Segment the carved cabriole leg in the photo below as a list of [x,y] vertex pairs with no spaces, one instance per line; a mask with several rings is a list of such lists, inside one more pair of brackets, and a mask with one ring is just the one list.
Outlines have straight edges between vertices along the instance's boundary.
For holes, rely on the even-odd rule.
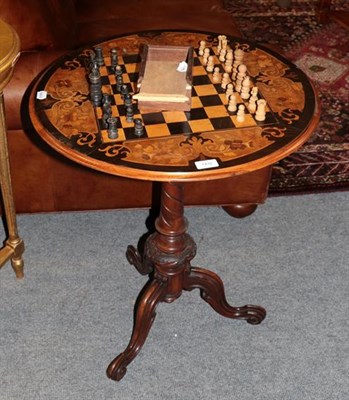
[[266,315],[265,309],[259,306],[251,305],[247,305],[240,307],[233,307],[228,304],[225,295],[223,282],[218,275],[211,271],[204,269],[192,267],[190,272],[186,277],[184,284],[184,289],[189,291],[198,288],[201,290],[201,297],[218,313],[226,317],[234,319],[244,319],[249,323],[255,325],[262,322]]
[[108,367],[107,372],[108,377],[117,381],[121,380],[126,373],[128,364],[136,357],[145,342],[156,315],[155,311],[158,303],[163,299],[166,289],[166,284],[160,280],[151,280],[145,287],[141,293],[136,305],[135,318],[133,332],[129,343],[125,351],[119,355],[112,361]]
[[5,242],[5,246],[0,249],[0,267],[10,259],[17,278],[23,278],[23,262],[22,255],[24,251],[24,245],[18,234],[16,219],[15,209],[10,178],[10,171],[8,153],[5,121],[4,106],[3,93],[0,91],[0,182],[3,202],[8,232],[8,238]]
[[149,237],[145,244],[143,258],[132,245],[127,248],[127,258],[141,274],[151,273],[150,281],[143,290],[136,305],[134,326],[131,339],[125,351],[115,358],[108,367],[107,374],[111,379],[120,380],[125,375],[128,365],[137,355],[144,344],[154,319],[156,306],[160,301],[171,302],[178,298],[182,292],[185,273],[190,267],[190,260],[195,256],[196,248],[194,241],[186,232],[187,228],[187,223],[184,217],[183,196],[183,185],[178,183],[163,183],[162,192],[160,214],[156,221],[156,232]]

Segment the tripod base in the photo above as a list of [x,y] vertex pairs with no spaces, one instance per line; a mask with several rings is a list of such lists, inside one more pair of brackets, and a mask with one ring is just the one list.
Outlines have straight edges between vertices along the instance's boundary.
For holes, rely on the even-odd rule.
[[110,364],[107,370],[108,377],[117,381],[121,380],[127,371],[127,367],[137,355],[144,344],[156,315],[156,307],[161,302],[171,303],[181,295],[184,290],[189,291],[200,288],[201,296],[216,312],[227,318],[245,320],[249,323],[255,325],[261,323],[267,313],[261,306],[247,305],[240,307],[234,307],[228,304],[225,295],[224,286],[222,281],[217,274],[208,270],[191,266],[190,262],[196,254],[196,246],[194,240],[186,233],[187,225],[183,215],[182,186],[178,183],[168,183],[163,185],[162,204],[160,215],[156,223],[157,232],[148,237],[142,257],[132,245],[127,248],[127,259],[143,275],[150,274],[150,279],[141,292],[136,303],[134,325],[130,341],[125,351],[117,356]]

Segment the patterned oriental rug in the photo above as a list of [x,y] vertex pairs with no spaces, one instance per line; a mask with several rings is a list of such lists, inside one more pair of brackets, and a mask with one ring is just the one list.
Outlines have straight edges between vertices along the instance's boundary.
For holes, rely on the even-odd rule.
[[[282,53],[302,69],[309,77],[318,89],[322,110],[320,124],[309,141],[296,152],[274,166],[269,193],[273,195],[305,193],[340,190],[349,190],[349,32],[334,22],[324,25],[318,24],[315,17],[315,3],[319,0],[292,0],[292,8],[279,8],[274,0],[226,0],[226,9],[231,12],[242,33],[247,39],[271,46]],[[336,0],[334,6],[338,9],[348,9],[349,5],[347,0]]]

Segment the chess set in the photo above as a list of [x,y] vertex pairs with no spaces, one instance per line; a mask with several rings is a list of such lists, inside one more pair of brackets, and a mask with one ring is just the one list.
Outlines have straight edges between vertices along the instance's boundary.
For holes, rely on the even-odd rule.
[[86,61],[87,74],[90,88],[90,99],[94,107],[95,114],[102,142],[106,143],[146,138],[152,138],[180,134],[188,135],[206,132],[229,129],[272,125],[277,121],[270,107],[248,73],[244,60],[244,50],[237,44],[229,44],[226,35],[219,35],[217,44],[213,45],[201,40],[193,50],[191,106],[189,111],[182,111],[166,109],[153,112],[139,112],[137,101],[133,97],[137,92],[137,85],[142,58],[140,54],[119,54],[114,47],[106,55],[102,47],[96,47],[91,50]]

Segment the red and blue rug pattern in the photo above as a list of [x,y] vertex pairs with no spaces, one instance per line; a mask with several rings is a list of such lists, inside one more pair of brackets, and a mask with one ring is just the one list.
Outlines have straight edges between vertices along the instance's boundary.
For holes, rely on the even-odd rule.
[[[317,192],[349,189],[349,31],[334,22],[322,25],[317,22],[315,14],[316,0],[292,0],[292,8],[277,7],[275,0],[226,0],[226,9],[231,12],[243,35],[248,39],[274,48],[281,52],[303,70],[318,89],[322,110],[320,123],[309,141],[296,152],[278,163],[274,167],[269,191],[271,195],[284,194]],[[345,0],[334,0],[335,9],[346,9],[349,5]]]

